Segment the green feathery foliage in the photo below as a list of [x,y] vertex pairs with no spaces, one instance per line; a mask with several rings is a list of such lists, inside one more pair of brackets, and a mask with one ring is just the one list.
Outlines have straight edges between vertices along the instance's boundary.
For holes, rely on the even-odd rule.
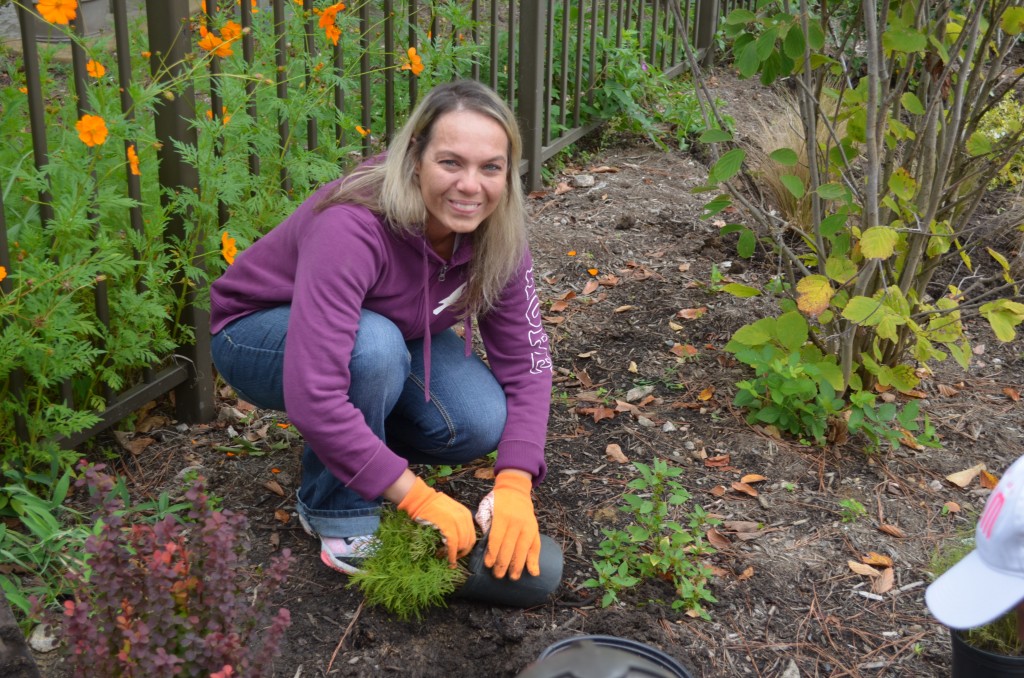
[[446,605],[446,597],[457,589],[468,578],[468,571],[461,565],[453,569],[448,566],[447,560],[437,556],[443,549],[440,532],[429,526],[416,523],[405,514],[392,509],[382,511],[380,525],[373,543],[371,555],[363,561],[360,572],[351,576],[349,586],[356,586],[362,591],[368,605],[381,606],[402,620],[421,619],[424,611],[429,607]]

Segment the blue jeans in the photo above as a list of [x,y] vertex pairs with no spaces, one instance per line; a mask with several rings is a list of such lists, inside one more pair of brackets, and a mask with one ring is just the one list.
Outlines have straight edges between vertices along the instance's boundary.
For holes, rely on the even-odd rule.
[[[431,337],[430,402],[424,402],[422,340],[406,341],[396,326],[384,316],[363,309],[350,362],[351,382],[349,400],[362,412],[369,428],[395,452],[413,463],[456,466],[482,456],[497,448],[506,421],[506,400],[502,389],[479,356],[466,356],[464,342],[450,329]],[[232,322],[212,337],[213,360],[221,376],[234,388],[239,397],[261,408],[285,411],[283,392],[283,361],[290,309],[287,305],[253,313]],[[308,444],[302,454],[302,475],[296,510],[317,533],[325,537],[353,537],[376,532],[382,499],[365,500],[329,472]]]

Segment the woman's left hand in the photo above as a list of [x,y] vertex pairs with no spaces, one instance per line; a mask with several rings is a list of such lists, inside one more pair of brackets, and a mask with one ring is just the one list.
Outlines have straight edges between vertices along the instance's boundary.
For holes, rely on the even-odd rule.
[[508,572],[512,580],[519,580],[524,567],[534,576],[540,575],[539,560],[541,544],[538,524],[531,499],[532,476],[526,472],[514,469],[505,469],[498,473],[495,482],[493,515],[484,562],[485,566],[490,567],[495,577],[502,578]]

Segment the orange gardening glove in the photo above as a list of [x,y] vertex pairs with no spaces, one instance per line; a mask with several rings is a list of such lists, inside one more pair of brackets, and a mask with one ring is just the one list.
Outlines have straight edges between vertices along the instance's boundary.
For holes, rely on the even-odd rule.
[[448,552],[448,559],[451,567],[455,568],[457,559],[469,553],[475,543],[476,535],[472,516],[469,509],[444,494],[431,489],[422,479],[417,477],[412,487],[398,505],[398,509],[404,511],[417,522],[431,526],[440,531]]
[[494,486],[494,504],[492,521],[484,563],[486,567],[491,567],[495,577],[502,578],[508,571],[512,580],[519,580],[525,565],[532,576],[540,575],[539,560],[541,544],[538,524],[534,511],[531,497],[532,481],[530,477],[511,472],[501,472],[497,476]]

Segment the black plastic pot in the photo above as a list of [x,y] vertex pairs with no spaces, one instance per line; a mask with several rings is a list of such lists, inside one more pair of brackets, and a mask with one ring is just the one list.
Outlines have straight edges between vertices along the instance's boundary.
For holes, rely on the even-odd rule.
[[960,632],[951,629],[952,655],[952,678],[1005,678],[1024,677],[1024,656],[1013,656],[997,654],[972,646],[963,639]]
[[634,640],[610,636],[591,635],[565,639],[550,646],[543,651],[537,661],[516,677],[520,678],[691,678],[691,674],[681,663],[662,651]]
[[541,549],[539,558],[540,574],[534,577],[525,569],[519,580],[513,581],[507,576],[501,579],[494,577],[490,569],[483,565],[487,542],[486,538],[480,539],[464,563],[470,571],[469,579],[455,592],[454,597],[514,607],[531,607],[545,603],[561,582],[563,566],[563,554],[558,544],[547,535],[541,535]]

